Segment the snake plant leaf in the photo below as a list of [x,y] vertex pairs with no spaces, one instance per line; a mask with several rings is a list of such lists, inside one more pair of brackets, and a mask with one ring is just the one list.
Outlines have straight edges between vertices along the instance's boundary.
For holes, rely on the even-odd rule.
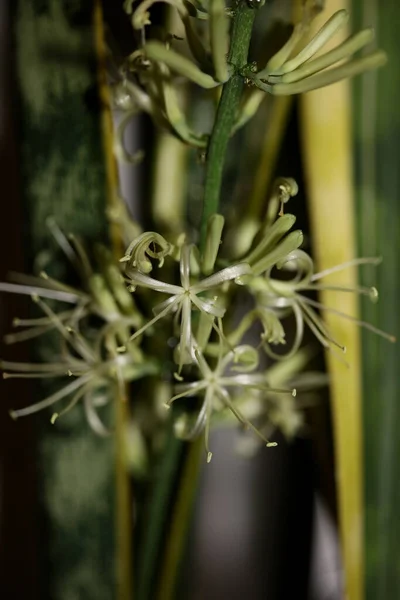
[[[81,0],[19,0],[11,5],[15,47],[15,74],[19,113],[18,149],[21,190],[26,238],[26,259],[29,266],[43,266],[59,278],[64,277],[64,262],[51,249],[50,232],[45,224],[47,217],[54,217],[63,229],[83,237],[87,243],[108,239],[108,230],[105,212],[107,189],[104,164],[101,123],[101,104],[98,87],[93,20],[94,2]],[[116,543],[114,532],[115,502],[115,445],[112,437],[104,440],[90,433],[82,413],[75,411],[54,427],[44,419],[40,423],[38,462],[40,477],[39,485],[46,532],[40,546],[43,588],[41,597],[62,600],[83,596],[89,600],[111,600],[116,597],[115,555]],[[51,342],[38,339],[34,352],[37,357],[52,353]],[[18,436],[18,422],[15,427]]]
[[[352,152],[350,128],[350,93],[349,82],[345,81],[331,87],[305,94],[301,97],[302,131],[308,197],[310,202],[310,216],[314,255],[320,270],[354,258],[356,250],[354,231],[355,224],[354,199],[352,184]],[[330,331],[343,342],[347,349],[346,360],[348,368],[329,353],[326,358],[330,383],[334,436],[339,523],[346,592],[347,597],[353,600],[363,600],[363,529],[362,525],[363,505],[362,426],[360,372],[360,341],[358,329],[351,323],[341,323],[331,315],[323,314]],[[347,295],[341,302],[340,307],[348,314],[357,315],[357,303],[353,295]],[[320,19],[324,20],[336,10],[346,7],[346,3],[335,0],[328,0]],[[338,299],[334,292],[323,291],[320,298],[325,305],[337,306]],[[352,287],[357,285],[357,273],[351,268],[341,281]]]
[[[400,14],[400,6],[394,2],[383,5],[375,0],[366,3],[359,0],[352,0],[354,26],[373,24],[377,41],[390,57],[387,66],[377,72],[364,76],[353,84],[354,149],[356,166],[357,228],[359,251],[364,254],[382,256],[383,260],[376,281],[380,294],[380,302],[375,306],[362,305],[363,317],[379,327],[383,327],[399,339],[400,331],[398,296],[400,289],[400,276],[397,261],[400,255],[399,225],[400,221],[400,183],[398,165],[400,116],[398,102],[400,90],[400,76],[398,68],[400,45],[397,25]],[[400,442],[399,430],[400,416],[398,381],[400,350],[399,344],[387,346],[379,338],[365,339],[363,345],[363,392],[365,475],[365,555],[366,559],[365,580],[367,600],[380,600],[397,596],[400,585],[400,521],[398,517],[400,490],[399,466]],[[364,282],[371,281],[371,272],[365,272]]]

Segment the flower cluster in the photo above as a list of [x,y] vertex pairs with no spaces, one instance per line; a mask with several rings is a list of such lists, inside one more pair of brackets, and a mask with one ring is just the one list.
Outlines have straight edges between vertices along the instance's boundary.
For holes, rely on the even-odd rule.
[[[53,414],[52,422],[83,400],[88,421],[96,432],[104,434],[106,430],[94,409],[113,397],[115,387],[147,375],[159,375],[167,351],[160,340],[173,347],[170,380],[176,379],[175,389],[164,403],[167,407],[177,403],[181,408],[174,412],[176,434],[184,439],[193,439],[204,431],[207,456],[210,461],[209,434],[211,425],[233,417],[246,429],[250,429],[269,447],[277,445],[269,439],[276,426],[290,437],[302,427],[302,416],[295,400],[297,387],[319,387],[322,377],[309,375],[305,380],[298,373],[304,329],[306,325],[325,348],[342,353],[346,350],[329,332],[318,311],[329,310],[343,318],[353,319],[334,308],[326,307],[309,295],[324,289],[334,289],[339,292],[365,294],[374,302],[378,295],[376,289],[359,287],[351,289],[320,282],[331,274],[354,265],[377,264],[377,259],[357,259],[318,273],[314,272],[312,258],[302,249],[303,233],[295,227],[295,216],[283,213],[284,203],[298,191],[294,180],[279,179],[268,216],[241,257],[232,263],[225,255],[225,247],[220,245],[225,220],[219,215],[213,215],[208,223],[206,243],[202,252],[183,235],[173,242],[154,232],[137,233],[118,266],[103,247],[97,248],[98,272],[93,270],[84,248],[77,239],[65,236],[52,220],[49,225],[60,245],[82,275],[85,290],[78,290],[54,280],[42,273],[42,278],[28,278],[17,284],[0,284],[0,291],[29,293],[45,316],[34,319],[14,321],[17,327],[25,326],[25,330],[10,335],[6,341],[13,342],[50,332],[58,337],[58,360],[39,364],[3,362],[4,376],[68,378],[68,383],[39,403],[12,413],[14,417],[32,414],[71,395],[70,404]],[[294,322],[294,341],[287,351],[285,323]],[[72,308],[56,313],[46,300],[72,304]],[[356,321],[361,325],[393,341],[392,337],[366,323]],[[236,308],[244,303],[250,307],[238,319]],[[151,359],[143,350],[149,346],[151,340]],[[254,345],[247,343],[248,338],[256,339]],[[94,325],[91,317],[96,317],[100,324]],[[260,340],[254,336],[261,330]],[[279,364],[286,366],[279,372]]]
[[[141,325],[141,316],[124,282],[118,266],[105,247],[100,246],[96,248],[99,270],[93,270],[87,254],[81,242],[73,236],[66,237],[53,219],[48,219],[48,225],[57,242],[80,275],[83,289],[72,287],[50,277],[43,271],[39,277],[16,275],[17,283],[0,283],[0,291],[30,295],[35,304],[44,316],[27,319],[14,319],[14,327],[22,330],[6,335],[5,342],[12,343],[32,339],[45,334],[53,334],[49,344],[54,348],[55,357],[49,361],[38,363],[21,363],[1,361],[4,378],[59,378],[64,383],[58,390],[39,402],[23,409],[11,411],[12,418],[22,417],[52,406],[67,397],[72,397],[66,406],[51,415],[52,424],[61,416],[68,412],[82,400],[89,425],[98,434],[105,435],[109,432],[98,416],[97,407],[103,406],[114,398],[118,386],[122,397],[125,383],[159,372],[155,361],[146,357],[139,347],[129,342],[130,333]],[[52,307],[70,305],[68,309],[57,310]]]
[[[182,78],[205,89],[220,87],[239,72],[230,59],[230,35],[231,23],[239,7],[226,5],[224,0],[215,0],[205,3],[177,0],[145,0],[137,5],[129,0],[123,3],[125,11],[130,17],[133,29],[138,35],[138,47],[117,69],[118,76],[114,78],[113,95],[115,108],[126,113],[117,129],[116,142],[116,153],[118,158],[135,163],[140,155],[130,155],[125,148],[123,141],[125,128],[131,117],[142,110],[151,116],[156,125],[170,132],[187,145],[203,150],[207,147],[209,135],[192,130],[181,104]],[[333,49],[321,55],[316,56],[339,30],[346,25],[349,16],[346,10],[339,10],[325,23],[309,42],[308,34],[317,12],[305,4],[301,21],[294,26],[292,33],[287,41],[263,68],[259,68],[256,60],[240,68],[239,73],[250,88],[244,98],[232,129],[232,134],[254,116],[266,92],[273,95],[288,95],[297,94],[320,88],[384,65],[386,61],[386,54],[380,50],[374,50],[358,59],[352,56],[373,41],[373,29],[365,29],[353,35]],[[157,38],[148,38],[151,8],[155,2],[165,2],[176,10],[183,27],[184,39],[167,32]],[[264,2],[248,2],[247,6],[254,10],[262,8]],[[204,41],[205,37],[210,41],[207,45]]]

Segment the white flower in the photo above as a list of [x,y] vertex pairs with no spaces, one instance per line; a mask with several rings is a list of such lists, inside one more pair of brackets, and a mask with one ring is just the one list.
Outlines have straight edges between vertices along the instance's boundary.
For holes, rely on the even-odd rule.
[[214,295],[212,299],[200,296],[204,292],[215,292],[225,283],[251,273],[249,265],[245,263],[237,264],[221,270],[195,283],[191,283],[190,263],[193,246],[185,244],[181,247],[180,262],[180,285],[176,285],[157,280],[128,265],[126,274],[133,289],[137,287],[146,288],[168,295],[169,298],[154,308],[156,316],[132,335],[131,340],[134,340],[160,319],[175,312],[179,315],[180,321],[179,366],[193,362],[192,317],[192,310],[197,309],[202,313],[208,315],[211,319],[224,317],[225,309],[217,304],[218,295]]
[[265,349],[272,358],[280,360],[294,355],[299,348],[302,341],[304,330],[304,324],[308,326],[320,343],[327,349],[334,350],[336,346],[344,353],[346,349],[337,339],[336,341],[315,309],[328,311],[353,322],[393,342],[396,340],[393,336],[382,331],[367,322],[361,321],[334,308],[325,305],[303,294],[308,291],[333,290],[338,292],[363,294],[367,296],[373,301],[377,301],[378,295],[376,288],[352,287],[319,283],[319,281],[333,273],[348,268],[365,264],[378,264],[381,259],[371,258],[360,258],[352,260],[314,274],[313,261],[307,253],[298,249],[292,252],[278,264],[279,268],[295,273],[291,280],[279,280],[272,276],[272,268],[268,269],[262,278],[255,278],[249,285],[255,294],[257,306],[274,310],[279,318],[283,318],[289,314],[294,314],[296,325],[296,334],[291,350],[285,354],[278,354],[272,351],[269,346],[265,344]]
[[97,408],[109,402],[114,396],[115,387],[124,383],[157,371],[154,362],[145,359],[139,349],[131,344],[123,354],[117,351],[119,332],[110,330],[109,326],[105,325],[99,330],[90,344],[79,331],[64,323],[41,298],[37,296],[33,298],[47,316],[48,321],[59,335],[59,352],[56,361],[37,363],[21,363],[1,361],[0,366],[4,370],[2,378],[72,378],[70,382],[46,398],[30,406],[10,413],[14,419],[35,413],[51,406],[61,400],[72,395],[70,402],[61,411],[53,413],[50,421],[54,424],[58,418],[71,410],[82,399],[89,426],[99,435],[107,435],[108,431],[97,415]]
[[202,353],[196,348],[194,352],[196,363],[201,376],[199,380],[188,383],[179,384],[176,388],[177,394],[169,401],[168,405],[183,397],[194,396],[204,392],[203,402],[194,423],[190,423],[190,419],[187,414],[181,416],[178,420],[176,426],[176,433],[184,439],[195,439],[203,430],[205,434],[205,444],[207,455],[207,462],[211,461],[212,455],[209,449],[209,435],[211,419],[214,412],[229,409],[240,423],[246,428],[250,428],[269,447],[277,446],[276,442],[270,442],[244,415],[238,408],[232,396],[232,390],[243,394],[243,390],[250,392],[257,390],[263,390],[268,392],[296,394],[296,390],[273,390],[268,383],[268,375],[261,372],[252,372],[258,367],[258,353],[253,347],[246,345],[239,346],[223,355],[221,343],[221,352],[214,370],[209,366]]

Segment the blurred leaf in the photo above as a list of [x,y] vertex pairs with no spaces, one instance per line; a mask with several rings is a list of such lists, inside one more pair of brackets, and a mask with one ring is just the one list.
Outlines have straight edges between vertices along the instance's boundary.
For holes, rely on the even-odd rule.
[[[352,178],[350,89],[348,80],[301,96],[302,120],[302,132],[313,251],[320,270],[355,258],[354,213]],[[362,524],[363,506],[362,437],[359,332],[354,324],[329,313],[322,315],[334,337],[348,349],[344,359],[350,364],[348,368],[330,352],[326,357],[331,384],[330,388],[333,419],[340,534],[345,574],[346,596],[352,600],[363,600],[363,533]],[[340,310],[350,315],[357,315],[357,300],[353,294],[340,294],[324,290],[319,297],[325,305],[337,307],[340,301]],[[338,9],[346,8],[346,3],[333,0],[328,0],[324,11],[318,19],[319,26]],[[338,274],[341,284],[355,287],[358,275],[352,268]],[[334,44],[340,43],[340,35],[335,35]],[[331,276],[330,281],[335,284],[335,277]]]
[[[400,177],[398,159],[400,148],[400,72],[398,66],[400,55],[400,38],[398,32],[400,5],[392,0],[384,5],[376,0],[366,2],[352,0],[354,27],[374,26],[378,44],[388,53],[389,61],[385,68],[356,80],[353,87],[354,147],[356,163],[357,215],[358,242],[361,254],[383,256],[383,263],[375,273],[366,272],[362,282],[368,284],[373,277],[380,294],[380,301],[376,306],[362,305],[362,317],[399,338],[400,332],[399,309],[400,273],[397,263],[400,253]],[[399,517],[400,485],[398,458],[400,454],[400,413],[398,383],[400,356],[399,344],[389,345],[383,340],[365,335],[363,342],[363,395],[365,454],[366,550],[366,600],[381,600],[395,597],[400,587],[400,521]]]
[[[107,191],[102,140],[102,109],[98,86],[93,19],[94,2],[58,0],[20,0],[12,5],[15,37],[15,61],[16,90],[19,106],[19,163],[28,269],[38,256],[46,261],[46,268],[61,278],[65,273],[65,260],[48,250],[53,247],[45,221],[48,216],[54,216],[60,226],[68,232],[83,236],[88,243],[107,239],[108,230],[105,213]],[[112,438],[104,440],[91,433],[82,412],[74,411],[54,427],[41,414],[40,419],[39,454],[40,490],[44,524],[40,547],[43,585],[42,598],[69,599],[83,596],[88,600],[111,600],[116,597],[116,544],[114,528],[115,508],[115,444]],[[36,357],[51,351],[48,341],[38,340],[35,346]],[[49,392],[49,386],[43,386],[38,393]]]

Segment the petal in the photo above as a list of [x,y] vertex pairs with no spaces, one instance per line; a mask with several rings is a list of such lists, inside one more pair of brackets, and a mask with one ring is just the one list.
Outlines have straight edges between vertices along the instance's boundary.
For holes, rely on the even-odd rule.
[[178,302],[184,297],[180,295],[178,296],[171,296],[166,300],[156,305],[153,309],[153,313],[155,316],[161,313],[166,308],[172,304],[176,305],[180,302]]
[[190,262],[191,246],[187,244],[184,244],[181,249],[180,262],[180,278],[182,287],[185,291],[189,290],[190,284]]
[[222,307],[220,307],[215,304],[215,300],[209,300],[200,298],[194,294],[190,294],[190,299],[193,304],[201,311],[211,315],[217,318],[222,318],[225,314],[226,310]]
[[184,364],[190,364],[193,362],[191,349],[192,345],[191,315],[191,302],[189,297],[185,296],[182,301],[182,308],[181,319],[179,353],[179,365],[180,370]]
[[182,287],[170,284],[157,280],[134,269],[127,269],[126,273],[128,277],[134,285],[171,295],[177,295],[182,293],[183,289]]
[[208,277],[189,288],[196,294],[203,291],[209,290],[224,283],[238,278],[244,275],[251,275],[252,271],[250,267],[247,263],[242,263],[226,268]]

